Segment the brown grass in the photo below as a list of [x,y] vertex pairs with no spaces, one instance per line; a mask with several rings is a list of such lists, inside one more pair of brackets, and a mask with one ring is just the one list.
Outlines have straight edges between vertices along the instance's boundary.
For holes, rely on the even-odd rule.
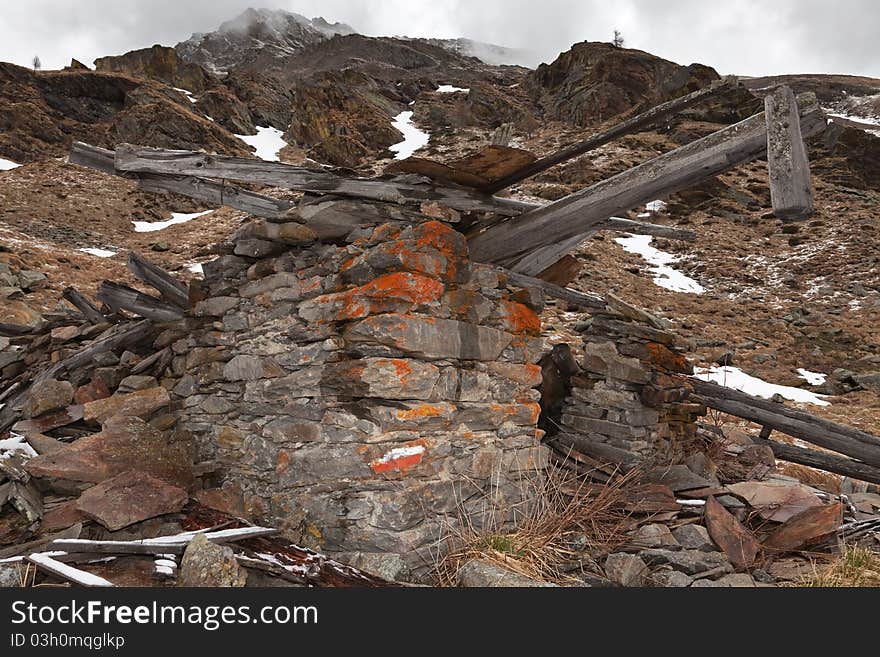
[[[476,559],[489,561],[522,575],[541,581],[563,584],[575,580],[564,568],[578,562],[582,554],[572,546],[577,541],[580,549],[611,549],[626,541],[628,515],[623,509],[626,486],[636,478],[635,473],[614,477],[608,485],[590,485],[570,471],[552,467],[541,482],[529,484],[532,489],[523,497],[531,502],[528,507],[510,509],[486,499],[486,509],[478,520],[460,510],[457,522],[449,524],[445,542],[447,549],[436,565],[437,582],[442,586],[455,586],[458,569],[469,561]],[[513,527],[508,521],[514,519]]]
[[851,546],[846,548],[843,554],[835,561],[829,565],[822,567],[815,565],[813,574],[797,583],[796,586],[805,587],[833,588],[848,587],[880,587],[880,554],[867,548],[855,546]]

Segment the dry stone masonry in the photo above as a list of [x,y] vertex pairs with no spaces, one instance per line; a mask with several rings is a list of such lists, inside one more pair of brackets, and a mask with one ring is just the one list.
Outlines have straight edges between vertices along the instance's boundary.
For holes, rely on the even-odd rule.
[[698,418],[706,414],[705,406],[687,401],[692,390],[688,381],[679,375],[694,373],[679,339],[674,333],[649,325],[663,323],[647,314],[610,298],[611,302],[608,312],[595,314],[583,327],[584,353],[580,373],[573,377],[571,393],[562,411],[562,430],[585,437],[597,455],[628,465],[644,462],[666,465],[680,462],[696,439]]
[[193,313],[204,328],[174,342],[173,372],[180,377],[172,396],[180,408],[181,428],[194,434],[201,461],[219,460],[224,489],[241,497],[247,515],[275,523],[297,540],[330,552],[369,559],[380,555],[401,555],[400,562],[413,573],[429,567],[445,527],[465,515],[478,524],[485,509],[512,509],[521,504],[531,489],[527,480],[540,474],[547,458],[538,427],[541,342],[535,295],[512,292],[496,269],[469,263],[465,237],[445,224],[422,216],[416,225],[393,222],[355,230],[342,245],[314,243],[301,246],[284,245],[282,235],[304,237],[296,224],[247,225],[235,238],[235,252],[205,266],[205,281]]

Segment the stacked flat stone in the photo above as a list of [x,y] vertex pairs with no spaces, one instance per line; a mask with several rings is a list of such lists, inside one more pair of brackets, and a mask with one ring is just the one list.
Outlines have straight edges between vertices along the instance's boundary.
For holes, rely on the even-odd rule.
[[463,515],[478,523],[487,507],[511,510],[533,489],[522,480],[540,474],[548,459],[538,431],[541,342],[537,310],[520,303],[524,296],[507,289],[498,270],[469,263],[465,237],[445,224],[425,217],[416,226],[390,222],[353,231],[342,246],[317,242],[295,246],[272,240],[282,234],[289,243],[308,235],[292,227],[247,227],[239,232],[235,253],[270,254],[258,257],[228,254],[205,266],[205,283],[193,311],[204,327],[174,342],[173,371],[181,379],[173,388],[183,427],[195,437],[202,460],[219,460],[224,487],[240,492],[248,515],[282,527],[291,538],[336,555],[399,555],[411,573],[425,572],[432,565],[443,530]]
[[583,332],[584,352],[580,373],[573,378],[571,395],[566,401],[562,416],[563,431],[585,436],[592,442],[624,451],[627,463],[647,462],[667,464],[678,461],[696,439],[696,420],[707,412],[704,406],[686,401],[691,389],[682,374],[692,374],[693,370],[676,335],[670,331],[658,329],[642,321],[610,311],[596,314]]

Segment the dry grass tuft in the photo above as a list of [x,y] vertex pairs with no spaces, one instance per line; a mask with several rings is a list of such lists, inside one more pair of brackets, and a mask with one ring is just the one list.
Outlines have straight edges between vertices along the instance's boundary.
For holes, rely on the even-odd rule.
[[623,510],[626,486],[638,477],[634,472],[613,478],[611,483],[603,485],[589,484],[570,471],[551,467],[542,482],[530,484],[534,489],[523,497],[531,502],[528,507],[509,509],[491,501],[487,495],[485,511],[477,519],[460,511],[457,523],[449,523],[446,541],[447,549],[435,567],[440,586],[455,586],[457,573],[461,566],[474,559],[490,561],[519,574],[541,581],[563,584],[575,579],[565,573],[565,567],[579,561],[584,550],[613,548],[625,542],[629,515]]
[[834,562],[828,566],[819,569],[814,563],[814,573],[796,584],[802,587],[837,588],[846,587],[880,587],[880,554],[867,548],[855,546],[846,548],[843,554]]

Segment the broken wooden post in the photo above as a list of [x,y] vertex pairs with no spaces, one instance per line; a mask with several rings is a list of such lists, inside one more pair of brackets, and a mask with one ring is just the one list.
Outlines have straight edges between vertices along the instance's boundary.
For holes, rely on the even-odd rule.
[[792,90],[786,86],[781,86],[765,98],[765,113],[767,129],[767,150],[771,199],[774,214],[781,219],[794,221],[804,219],[813,214],[814,208],[811,181],[810,168],[802,133],[797,101]]
[[510,282],[518,287],[539,289],[549,296],[558,299],[563,300],[574,306],[586,309],[604,309],[606,305],[601,296],[586,294],[550,283],[540,279],[507,270],[502,270]]
[[623,121],[604,131],[592,136],[588,139],[567,147],[562,150],[540,159],[484,187],[484,191],[493,194],[560,164],[580,156],[620,137],[629,134],[652,124],[659,119],[720,94],[737,86],[736,76],[728,76],[703,89],[665,103]]
[[821,452],[793,445],[789,445],[775,441],[764,439],[763,434],[754,441],[760,445],[771,447],[775,457],[781,460],[806,466],[871,483],[880,484],[880,468],[873,467],[852,459],[825,452]]
[[880,437],[797,410],[729,388],[697,379],[688,380],[695,392],[694,398],[705,406],[761,425],[857,460],[869,466],[880,468]]
[[96,297],[115,311],[127,311],[144,318],[159,322],[167,322],[179,320],[184,316],[183,311],[179,308],[163,302],[151,296],[147,295],[127,286],[105,280],[100,286]]
[[67,287],[62,294],[62,298],[69,302],[80,311],[91,324],[96,325],[107,323],[107,318],[86,298],[73,287]]
[[[478,262],[502,265],[517,272],[533,276],[538,274],[564,255],[610,217],[620,214],[654,199],[664,197],[766,154],[767,132],[765,117],[762,112],[734,126],[726,128],[548,205],[487,229],[469,241],[471,257]],[[814,94],[804,94],[799,98],[802,135],[810,136],[824,129],[825,119]]]
[[184,309],[189,307],[188,287],[179,281],[159,267],[150,262],[134,251],[128,253],[128,268],[135,277],[157,290],[165,300]]

